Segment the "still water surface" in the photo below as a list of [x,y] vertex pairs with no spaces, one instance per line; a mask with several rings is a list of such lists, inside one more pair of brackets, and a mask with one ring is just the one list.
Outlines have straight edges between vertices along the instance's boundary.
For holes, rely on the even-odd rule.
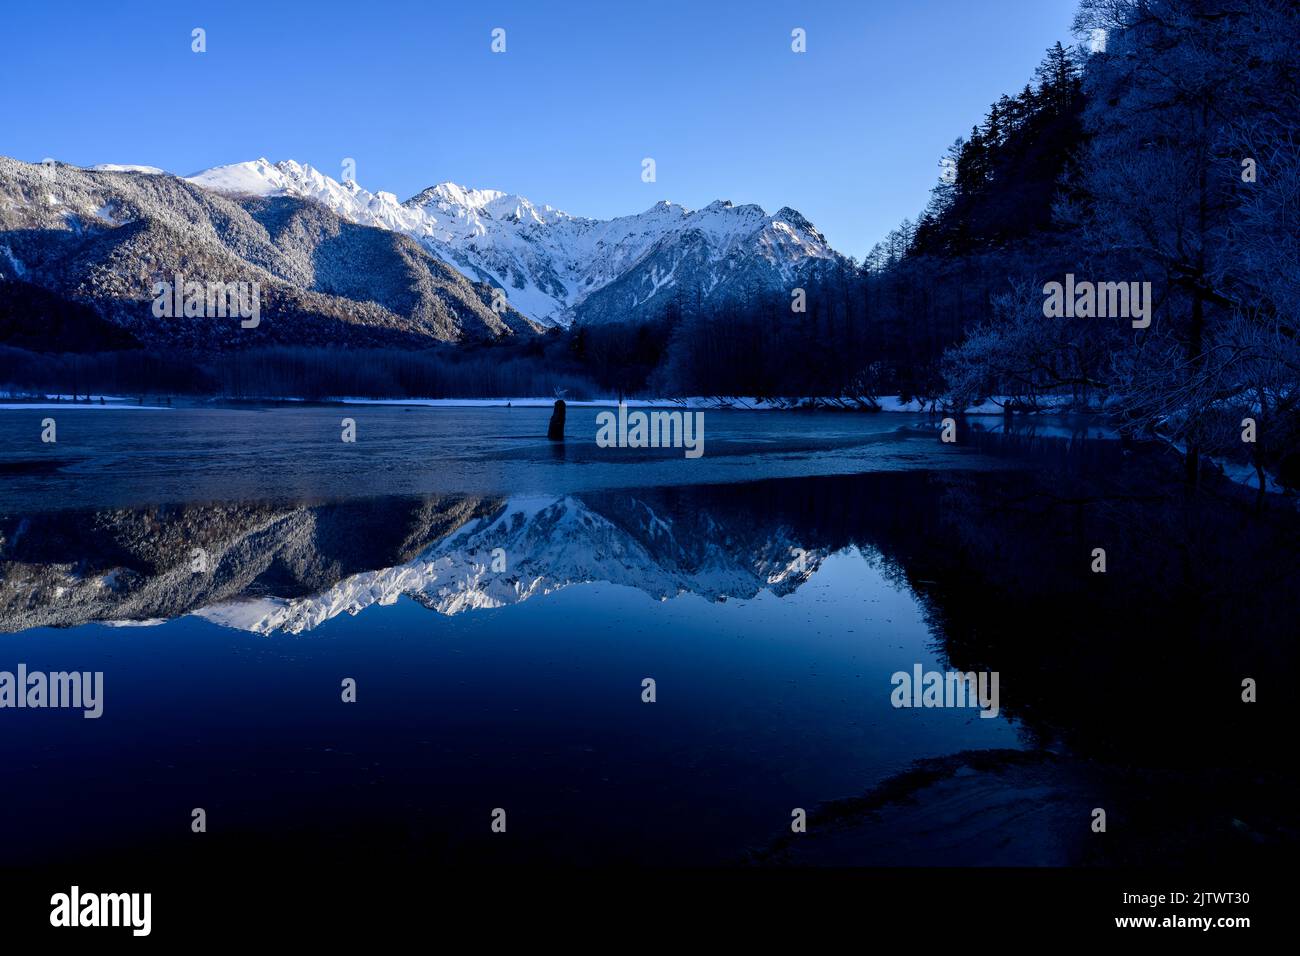
[[[730,863],[769,858],[796,809],[832,808],[920,766],[939,767],[945,792],[911,801],[908,839],[892,843],[823,824],[808,842],[812,862],[1076,862],[1079,854],[1060,822],[1107,785],[1053,761],[1111,735],[1070,701],[1096,674],[1053,686],[1048,679],[1097,619],[1125,605],[1123,595],[1068,595],[1079,620],[1044,620],[1041,604],[1016,605],[977,579],[975,548],[1005,559],[1043,545],[1059,556],[1061,538],[1041,521],[980,524],[983,507],[1052,467],[1112,473],[1120,453],[1065,423],[1004,439],[989,428],[954,447],[939,444],[931,421],[913,416],[706,412],[706,456],[595,448],[595,409],[571,409],[565,448],[543,442],[546,409],[284,408],[60,411],[57,446],[35,446],[37,411],[0,412],[5,493],[0,515],[0,669],[103,671],[104,716],[92,721],[66,710],[0,710],[0,764],[6,768],[0,843],[10,864],[184,852],[193,807],[207,810],[210,841],[238,852],[470,861]],[[915,668],[999,671],[1002,708],[989,720],[971,708],[895,709],[890,675]],[[1032,595],[1055,588],[1056,558],[1013,560]],[[1007,637],[1028,632],[1061,643],[1061,655],[1046,657]],[[338,441],[342,416],[357,418],[358,444]],[[507,836],[489,833],[492,809],[508,811]],[[997,768],[971,769],[970,753],[995,755]],[[356,680],[357,702],[341,701],[343,679]],[[1196,682],[1215,670],[1197,661],[1186,679]],[[644,678],[655,680],[656,702],[642,701]]]

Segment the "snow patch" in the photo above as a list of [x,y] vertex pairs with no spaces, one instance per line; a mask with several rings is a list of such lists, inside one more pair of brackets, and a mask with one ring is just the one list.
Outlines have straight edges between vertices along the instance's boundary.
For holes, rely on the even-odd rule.
[[157,167],[144,165],[118,164],[104,163],[106,164],[98,164],[88,167],[82,167],[94,171],[138,173],[152,175],[166,175],[167,171]]

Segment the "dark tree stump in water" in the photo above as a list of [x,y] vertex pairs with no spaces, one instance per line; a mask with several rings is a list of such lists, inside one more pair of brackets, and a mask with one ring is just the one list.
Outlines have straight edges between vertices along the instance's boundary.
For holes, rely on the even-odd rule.
[[548,428],[548,439],[555,441],[565,441],[566,404],[562,399],[555,402]]
[[1278,469],[1278,481],[1286,491],[1295,491],[1300,489],[1300,451],[1290,451],[1281,458]]

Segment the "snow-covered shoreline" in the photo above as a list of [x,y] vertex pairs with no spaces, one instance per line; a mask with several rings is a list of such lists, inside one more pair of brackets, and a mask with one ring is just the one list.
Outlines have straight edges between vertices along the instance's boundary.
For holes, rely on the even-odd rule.
[[[627,398],[621,400],[628,408],[665,407],[707,410],[726,410],[780,411],[799,410],[894,412],[917,414],[940,411],[916,400],[904,403],[898,395],[877,397],[878,409],[843,398],[821,397],[798,397],[783,399],[748,399],[739,397],[699,396],[671,398]],[[431,399],[414,398],[398,399],[378,399],[339,395],[325,400],[346,404],[400,405],[428,407],[551,407],[556,399],[551,397],[455,398]],[[565,399],[566,405],[573,407],[616,407],[621,401],[615,397],[585,400]],[[987,400],[979,405],[968,408],[964,414],[1002,415],[1004,411],[994,400]]]
[[[932,401],[914,399],[904,402],[900,395],[883,395],[874,397],[822,396],[786,396],[766,399],[706,395],[679,397],[623,398],[608,396],[591,399],[572,399],[561,396],[570,407],[612,408],[623,402],[629,408],[661,407],[698,410],[809,411],[839,411],[950,414],[952,410]],[[189,406],[264,403],[343,404],[461,408],[496,407],[552,408],[557,396],[505,396],[485,398],[376,398],[361,396],[327,396],[319,399],[294,396],[265,395],[238,398],[227,396],[172,396],[180,407]],[[174,405],[143,404],[139,396],[102,395],[82,396],[38,392],[24,394],[0,391],[0,408],[72,408],[103,407],[161,409]],[[1007,396],[992,396],[963,410],[966,415],[1004,415],[1006,405],[1014,402]],[[1041,401],[1041,407],[1035,414],[1069,413],[1068,398],[1046,396]]]
[[[951,410],[917,399],[904,402],[899,395],[884,395],[873,400],[823,396],[801,396],[772,399],[759,399],[730,396],[697,396],[683,397],[564,399],[570,407],[614,408],[621,402],[630,408],[673,408],[698,410],[787,411],[823,411],[886,412],[916,414],[948,414]],[[261,396],[246,398],[219,397],[180,399],[179,405],[270,403],[275,402],[426,407],[433,408],[488,408],[492,407],[551,408],[556,399],[551,397],[524,396],[484,398],[372,398],[356,396],[330,396],[319,400],[299,397]],[[21,396],[0,396],[0,409],[127,408],[162,411],[174,405],[141,405],[137,399],[115,396],[96,396],[90,401],[65,395],[43,395]],[[963,410],[966,415],[1004,415],[1005,398],[993,397]],[[1051,414],[1056,411],[1048,401],[1038,414]]]
[[98,402],[91,403],[75,402],[54,402],[38,401],[20,401],[0,402],[0,410],[87,410],[91,409],[104,410],[171,410],[171,406],[159,405],[144,405],[133,403],[107,401],[102,404]]

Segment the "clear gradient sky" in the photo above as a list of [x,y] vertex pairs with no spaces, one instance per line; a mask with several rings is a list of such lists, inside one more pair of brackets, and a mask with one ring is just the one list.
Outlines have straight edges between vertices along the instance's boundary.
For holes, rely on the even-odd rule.
[[[573,213],[604,218],[641,211],[663,198],[697,208],[719,198],[801,210],[841,252],[859,257],[901,219],[923,208],[945,147],[979,120],[993,99],[1022,88],[1047,47],[1069,36],[1076,0],[703,0],[475,2],[188,2],[177,0],[70,3],[36,0],[7,5],[0,28],[0,154],[35,162],[47,157],[81,165],[106,162],[154,165],[181,174],[251,158],[298,159],[339,178],[343,157],[354,157],[359,184],[406,198],[439,180],[514,192]],[[208,53],[191,53],[192,28],[206,29]],[[807,30],[807,53],[791,52],[791,29]],[[491,30],[505,28],[507,53],[491,53]],[[641,182],[642,158],[657,162],[657,183]]]

